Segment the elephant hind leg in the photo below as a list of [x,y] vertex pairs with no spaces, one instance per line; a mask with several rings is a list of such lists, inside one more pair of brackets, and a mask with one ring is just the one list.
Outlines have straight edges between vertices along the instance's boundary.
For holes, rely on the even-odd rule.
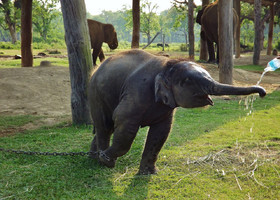
[[93,156],[89,156],[93,158],[98,158],[98,157],[97,153],[101,150],[104,150],[108,148],[110,143],[110,139],[113,132],[113,126],[114,128],[113,122],[110,118],[110,117],[104,115],[105,111],[101,110],[98,111],[93,113],[92,116],[94,123],[95,134],[93,140],[91,144],[90,151],[90,153],[91,151]]
[[207,44],[208,48],[209,58],[208,62],[210,63],[215,62],[215,52],[213,42],[211,42],[208,38],[207,40]]

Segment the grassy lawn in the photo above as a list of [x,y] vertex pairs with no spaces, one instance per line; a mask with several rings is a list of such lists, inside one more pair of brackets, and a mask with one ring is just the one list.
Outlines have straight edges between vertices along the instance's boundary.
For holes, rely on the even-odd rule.
[[[215,99],[215,106],[202,109],[177,109],[172,132],[160,154],[157,164],[160,171],[157,175],[145,176],[136,176],[146,136],[147,128],[141,129],[136,138],[131,150],[117,161],[115,169],[109,169],[99,165],[96,161],[80,156],[36,156],[22,155],[0,152],[0,199],[153,199],[277,199],[280,195],[280,122],[280,92],[276,91],[262,99],[257,97],[255,103],[244,104],[251,101],[253,96],[241,98],[234,97],[229,100]],[[92,127],[77,127],[65,124],[59,126],[43,128],[0,138],[0,147],[32,151],[71,152],[88,151],[92,137]],[[6,129],[10,126],[18,126],[36,119],[30,118],[25,122],[21,120],[15,122],[18,116],[9,118],[0,116],[0,130]]]

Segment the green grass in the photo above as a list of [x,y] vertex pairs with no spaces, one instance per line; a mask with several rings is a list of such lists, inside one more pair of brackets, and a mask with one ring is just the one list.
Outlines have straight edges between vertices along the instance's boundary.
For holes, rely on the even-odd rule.
[[17,116],[0,116],[0,130],[22,126],[30,122],[33,122],[41,117],[29,115],[21,115]]
[[[262,72],[264,71],[264,67],[260,65],[244,65],[240,66],[236,65],[238,66],[234,66],[234,68],[241,69],[248,71]],[[273,73],[277,72],[275,73],[280,73],[280,70],[275,70],[277,71],[273,72]]]
[[[52,65],[57,66],[62,66],[67,67],[69,66],[68,62],[68,58],[61,58],[47,57],[45,58],[38,58],[33,60],[33,66],[39,66],[41,61],[46,61],[44,60],[50,61]],[[2,60],[0,64],[0,68],[20,68],[21,66],[21,60],[19,59],[5,59],[7,60]]]
[[264,68],[263,66],[259,65],[244,65],[240,66],[236,65],[238,66],[234,66],[234,68],[241,69],[248,71],[254,71],[263,72]]
[[[257,97],[253,104],[253,108],[246,109],[244,103],[246,99],[234,97],[230,100],[215,99],[215,106],[204,109],[177,109],[172,132],[160,154],[157,165],[160,170],[157,175],[149,176],[136,176],[146,136],[147,128],[141,129],[136,138],[130,151],[118,160],[115,169],[109,169],[99,165],[96,161],[83,157],[59,157],[19,155],[0,152],[0,199],[249,199],[277,199],[280,195],[280,184],[279,180],[280,165],[279,161],[280,143],[280,92],[276,91],[262,99]],[[88,150],[92,138],[91,127],[80,127],[61,125],[54,127],[47,127],[7,137],[0,138],[0,147],[36,151],[76,152]],[[11,117],[4,123],[14,123],[8,121],[16,120]],[[250,110],[254,111],[248,115]]]

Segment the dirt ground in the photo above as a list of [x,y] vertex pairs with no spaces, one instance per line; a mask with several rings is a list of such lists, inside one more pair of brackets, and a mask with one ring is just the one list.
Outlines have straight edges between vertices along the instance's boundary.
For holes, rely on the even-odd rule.
[[[69,69],[65,67],[53,66],[47,67],[18,68],[4,69],[0,69],[0,115],[32,115],[45,116],[40,121],[35,124],[29,124],[22,128],[24,129],[35,128],[42,125],[52,125],[60,121],[71,120],[70,94],[71,90],[70,84]],[[255,85],[258,81],[261,75],[261,72],[250,72],[238,69],[234,69],[234,84],[240,86]],[[280,89],[280,73],[270,72],[265,75],[261,84],[268,92]],[[203,64],[206,69],[216,81],[218,79],[218,69],[217,65]],[[234,59],[234,63],[238,65],[252,64],[252,57],[246,57],[244,56],[238,59]],[[261,56],[261,65],[266,66],[267,62],[274,58],[273,56]]]

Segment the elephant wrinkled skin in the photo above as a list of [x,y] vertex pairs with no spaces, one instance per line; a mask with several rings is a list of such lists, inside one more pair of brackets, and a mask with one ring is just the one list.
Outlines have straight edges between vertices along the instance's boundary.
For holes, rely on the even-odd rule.
[[87,19],[89,32],[91,43],[91,47],[93,50],[92,57],[94,66],[96,63],[97,57],[99,57],[101,63],[105,58],[104,53],[103,54],[102,46],[103,42],[107,43],[110,49],[115,49],[118,47],[118,43],[117,34],[112,24],[104,24],[95,20]]
[[[155,165],[158,154],[166,140],[170,131],[173,117],[174,109],[177,107],[192,108],[213,105],[213,101],[209,95],[247,95],[253,93],[258,93],[262,97],[266,95],[265,90],[261,87],[257,86],[247,87],[236,87],[219,83],[213,80],[207,71],[202,68],[196,63],[169,59],[165,57],[156,56],[141,50],[132,50],[120,53],[113,56],[104,61],[98,69],[92,75],[89,85],[89,101],[93,122],[95,127],[96,133],[91,145],[91,152],[100,152],[96,157],[103,164],[108,167],[114,167],[117,158],[127,153],[130,148],[139,128],[145,126],[149,126],[148,134],[140,165],[139,174],[151,174],[156,173],[156,169]],[[111,136],[114,132],[112,146],[109,145]]]
[[[205,6],[200,10],[199,10],[196,18],[196,22],[200,24],[202,29],[201,30],[201,39],[205,40],[207,42],[209,58],[208,62],[219,62],[219,48],[218,27],[218,0],[216,0],[216,1],[206,6]],[[237,27],[238,22],[239,24],[237,13],[233,7],[233,28],[234,36],[235,38]],[[217,43],[217,61],[215,58],[215,52],[213,43]]]

